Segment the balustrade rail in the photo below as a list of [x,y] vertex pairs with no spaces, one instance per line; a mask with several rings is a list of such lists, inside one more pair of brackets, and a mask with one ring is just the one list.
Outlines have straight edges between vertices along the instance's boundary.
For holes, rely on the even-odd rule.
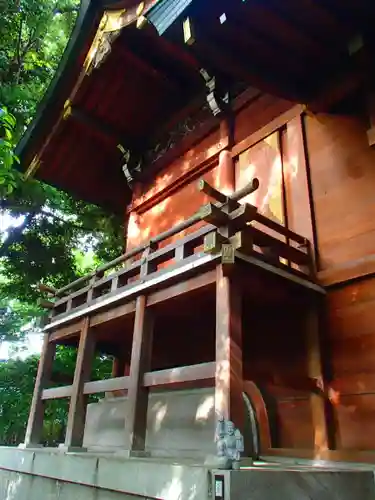
[[[108,298],[150,280],[157,275],[182,267],[199,259],[205,254],[221,254],[228,259],[228,250],[233,260],[235,251],[251,255],[309,279],[314,280],[314,269],[310,244],[307,239],[259,213],[254,206],[246,203],[240,204],[240,200],[260,187],[258,180],[254,179],[247,186],[228,197],[203,181],[199,182],[198,189],[214,199],[216,203],[208,203],[190,218],[151,239],[92,272],[59,289],[55,289],[44,284],[39,285],[40,290],[47,293],[52,300],[40,300],[41,305],[51,310],[51,315],[54,319]],[[188,235],[180,234],[203,221],[207,224]],[[169,244],[168,240],[179,235],[179,238]]]

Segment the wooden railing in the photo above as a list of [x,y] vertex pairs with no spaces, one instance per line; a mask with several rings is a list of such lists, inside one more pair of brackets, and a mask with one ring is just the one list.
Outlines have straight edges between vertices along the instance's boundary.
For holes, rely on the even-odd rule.
[[[250,184],[228,197],[210,186],[204,181],[199,182],[198,189],[214,199],[216,203],[208,203],[190,218],[144,243],[94,271],[61,288],[57,289],[41,284],[40,290],[49,294],[55,300],[42,300],[41,305],[50,309],[53,318],[78,310],[131,289],[137,285],[150,281],[156,276],[184,266],[197,260],[205,254],[220,254],[229,261],[233,259],[235,251],[251,255],[309,279],[314,279],[313,263],[309,241],[296,233],[258,213],[256,207],[246,203],[240,205],[239,200],[256,190],[260,184],[255,178]],[[167,240],[203,221],[207,223],[196,231],[169,244],[165,244]]]
[[[150,372],[145,373],[142,386],[150,389],[155,388],[169,388],[178,386],[181,387],[192,382],[198,382],[210,380],[214,383],[216,362],[208,362],[199,364]],[[83,394],[88,395],[123,390],[127,390],[129,386],[129,376],[120,377],[102,380],[86,382],[83,388]],[[72,395],[73,385],[43,389],[42,394],[42,400],[46,400],[68,398]]]

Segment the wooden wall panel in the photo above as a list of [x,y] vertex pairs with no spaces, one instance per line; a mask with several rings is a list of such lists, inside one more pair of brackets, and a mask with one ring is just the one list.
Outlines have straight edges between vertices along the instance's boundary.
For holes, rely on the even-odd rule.
[[218,127],[215,131],[205,137],[182,156],[171,163],[168,167],[164,169],[150,182],[143,184],[139,184],[135,187],[132,207],[133,209],[144,203],[154,197],[163,190],[182,179],[192,171],[199,163],[203,163],[214,154],[216,154],[226,142],[225,129]]
[[343,395],[352,394],[375,393],[375,278],[351,284],[330,292],[328,298],[329,316],[330,366],[333,386]]
[[[130,217],[128,230],[127,251],[138,245],[178,224],[191,216],[204,204],[211,200],[209,197],[198,191],[196,182],[191,182],[183,187],[175,194],[169,196],[145,212],[139,215],[133,213]],[[223,190],[221,171],[220,167],[216,167],[201,177],[216,188]],[[197,230],[203,224],[197,224],[180,233],[169,239],[159,246],[165,245]]]
[[310,399],[298,399],[296,400],[289,400],[279,401],[277,405],[277,411],[278,431],[277,435],[278,447],[290,449],[314,449],[314,443],[313,426]]
[[[305,116],[305,126],[316,222],[320,267],[327,273],[335,273],[335,268],[353,268],[352,274],[354,278],[358,262],[375,253],[375,151],[369,147],[366,133],[367,122],[359,116],[329,115]],[[340,393],[340,402],[333,407],[336,444],[337,449],[358,450],[375,450],[375,410],[375,278],[370,274],[357,281],[347,281],[329,289],[327,302],[328,310],[328,326],[324,341],[324,351],[327,370],[331,385]]]
[[236,167],[236,190],[240,189],[250,182],[255,177],[259,178],[260,184],[259,188],[253,193],[242,200],[258,207],[259,212],[277,222],[284,224],[285,222],[283,190],[282,167],[278,130],[240,155]]
[[269,123],[274,119],[291,108],[294,104],[288,101],[266,94],[261,96],[250,105],[238,113],[236,119],[235,142],[238,143]]
[[272,429],[273,441],[273,447],[304,448],[313,448],[313,429],[311,405],[309,398],[311,394],[307,385],[308,370],[307,363],[306,338],[304,334],[301,315],[298,310],[287,310],[283,308],[272,308],[272,315],[267,307],[248,305],[243,308],[245,312],[244,319],[243,340],[244,350],[243,356],[244,378],[255,382],[261,391],[265,400]]
[[[226,146],[227,136],[227,127],[221,125],[214,132],[198,143],[181,157],[166,168],[149,184],[136,186],[130,213],[128,225],[127,246],[128,251],[154,235],[166,230],[193,214],[208,199],[196,191],[196,178],[203,177],[215,187],[225,192],[231,192],[234,187],[234,174],[229,173],[223,168],[219,168],[212,165],[213,169],[204,175],[194,175],[194,171],[198,171],[206,161]],[[262,95],[239,112],[236,118],[235,144],[238,143],[292,107],[292,103],[267,95]],[[260,197],[263,191],[269,189],[270,183],[280,181],[281,175],[281,157],[276,133],[267,140],[253,146],[252,151],[252,157],[256,157],[260,163],[258,171],[252,174],[265,178],[264,169],[266,152],[265,145],[277,156],[277,165],[272,164],[272,173],[277,175],[269,176],[262,184],[261,188],[256,196]],[[249,172],[244,173],[241,167],[237,172],[237,189],[247,181]],[[283,218],[281,207],[283,201],[279,199],[276,219]],[[247,162],[248,153],[244,154],[241,161]],[[164,195],[169,189],[175,189],[172,194]],[[275,205],[274,199],[269,205]],[[268,211],[268,215],[273,215]]]
[[375,250],[375,198],[374,194],[375,182],[375,151],[369,147],[366,134],[366,122],[355,116],[325,115],[305,116],[307,144],[313,191],[321,269],[325,269],[373,254]]
[[305,153],[302,124],[302,116],[298,116],[287,123],[286,127],[282,132],[281,138],[286,202],[288,228],[307,238],[314,245],[314,240],[312,214],[308,183],[306,157]]
[[342,397],[341,404],[335,408],[337,427],[337,432],[336,439],[338,448],[349,450],[366,451],[375,450],[375,394],[369,395],[354,395]]

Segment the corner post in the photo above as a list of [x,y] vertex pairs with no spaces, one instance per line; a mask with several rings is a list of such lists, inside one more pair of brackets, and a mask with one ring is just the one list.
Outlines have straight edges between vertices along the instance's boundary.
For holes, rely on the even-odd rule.
[[88,316],[83,319],[79,343],[78,352],[70,401],[65,442],[63,449],[70,451],[78,450],[83,451],[82,445],[83,445],[84,430],[87,406],[87,396],[84,395],[84,384],[90,379],[95,347],[95,340],[92,332],[90,333],[89,324],[90,320]]
[[242,394],[243,390],[242,331],[242,293],[235,274],[226,272],[225,266],[219,264],[217,268],[216,291],[216,362],[215,385],[215,408],[216,418],[222,417],[233,421],[236,427],[243,433],[244,429],[244,411]]
[[142,295],[136,299],[136,306],[133,338],[130,369],[128,395],[128,409],[126,417],[125,428],[126,436],[129,443],[129,454],[145,454],[145,444],[147,420],[148,398],[149,391],[143,384],[144,374],[151,369],[152,346],[154,322],[152,314],[146,304],[147,300],[146,296]]
[[[321,322],[321,305],[319,299],[313,297],[307,304],[305,315],[305,323],[307,343],[307,356],[308,374],[311,379],[315,380],[322,393],[324,393],[324,378],[322,365],[321,346],[320,332]],[[329,443],[327,419],[326,408],[326,400],[321,394],[313,393],[311,396],[311,406],[314,436],[314,448],[316,453],[329,449]]]
[[42,393],[47,383],[50,379],[52,374],[52,368],[56,350],[56,344],[49,342],[49,334],[45,332],[41,356],[39,362],[32,400],[24,443],[19,446],[27,448],[39,447],[42,437],[45,403],[42,399]]

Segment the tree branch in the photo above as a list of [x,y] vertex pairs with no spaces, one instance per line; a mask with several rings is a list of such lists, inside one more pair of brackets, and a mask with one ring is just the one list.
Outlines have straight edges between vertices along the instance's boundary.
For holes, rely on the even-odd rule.
[[53,10],[53,14],[62,14],[75,12],[79,12],[79,7],[75,7],[71,6],[72,7],[67,7],[61,8],[57,7]]
[[21,17],[19,29],[18,34],[16,51],[17,67],[16,78],[15,80],[18,85],[19,81],[21,70],[22,60],[21,55],[21,51],[22,35],[24,18],[22,17]]
[[6,240],[1,244],[0,249],[0,258],[5,257],[10,247],[19,240],[25,228],[30,224],[33,219],[37,214],[36,212],[30,212],[25,218],[23,222],[17,227],[13,228]]

